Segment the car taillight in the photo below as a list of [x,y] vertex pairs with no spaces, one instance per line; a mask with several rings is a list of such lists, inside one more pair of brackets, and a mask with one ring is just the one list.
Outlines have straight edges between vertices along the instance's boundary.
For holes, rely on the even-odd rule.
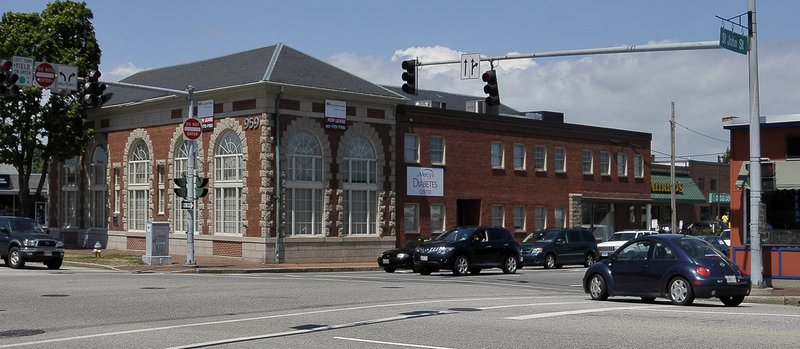
[[696,270],[697,274],[701,276],[706,277],[710,275],[709,270],[704,267],[697,267]]

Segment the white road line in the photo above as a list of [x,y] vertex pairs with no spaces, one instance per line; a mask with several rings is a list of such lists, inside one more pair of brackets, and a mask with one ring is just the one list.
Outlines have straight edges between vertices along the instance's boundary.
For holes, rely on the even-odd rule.
[[[175,329],[214,325],[281,318],[346,311],[350,311],[391,307],[405,307],[415,305],[454,302],[458,303],[474,301],[484,301],[488,299],[484,297],[477,298],[456,298],[435,300],[427,300],[370,305],[345,308],[340,308],[293,313],[246,318],[192,323],[168,326],[153,327],[130,330],[107,332],[68,337],[64,337],[44,340],[7,344],[0,344],[0,348],[6,348],[27,346],[86,339],[140,333],[171,330]],[[526,296],[528,297],[508,297],[492,298],[492,300],[510,300],[533,299],[548,298],[546,297]]]
[[403,343],[380,341],[362,339],[343,337],[332,337],[335,339],[354,341],[378,344],[389,345],[408,347],[420,348],[437,349],[451,349],[453,348],[446,347],[430,346],[424,345],[420,345]]
[[[648,310],[664,312],[689,313],[703,314],[714,315],[733,315],[756,316],[782,317],[800,318],[800,314],[787,314],[765,313],[757,313],[737,312],[723,311],[725,312],[709,311],[683,310],[671,309],[648,309]],[[641,310],[639,309],[633,309],[636,310]]]
[[476,309],[483,310],[490,310],[507,308],[520,307],[538,306],[553,305],[569,305],[573,304],[590,303],[594,301],[586,301],[584,302],[565,302],[543,303],[531,303],[523,304],[505,305],[501,306],[481,307]]
[[511,320],[522,320],[537,319],[551,317],[582,314],[600,312],[620,310],[637,310],[645,308],[652,308],[656,306],[632,306],[630,307],[622,307],[600,308],[587,309],[566,311],[545,313],[534,314],[511,317],[504,318]]

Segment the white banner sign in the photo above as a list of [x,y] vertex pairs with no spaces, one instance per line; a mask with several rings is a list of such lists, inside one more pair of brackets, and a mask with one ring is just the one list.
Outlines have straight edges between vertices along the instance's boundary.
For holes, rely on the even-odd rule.
[[346,101],[329,100],[325,100],[325,121],[327,129],[331,129],[346,130]]
[[407,195],[412,196],[433,196],[442,197],[444,190],[444,174],[442,168],[433,168],[407,167]]

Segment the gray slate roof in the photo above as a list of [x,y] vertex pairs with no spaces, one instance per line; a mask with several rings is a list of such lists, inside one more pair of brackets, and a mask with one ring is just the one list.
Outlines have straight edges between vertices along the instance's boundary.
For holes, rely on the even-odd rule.
[[[125,83],[183,90],[190,84],[198,91],[235,86],[261,81],[342,91],[393,98],[402,98],[402,96],[310,56],[283,44],[278,44],[200,61],[138,72],[120,81]],[[167,92],[152,91],[138,88],[109,85],[106,94],[110,94],[110,98],[103,106],[107,106],[139,101],[171,94]]]
[[[472,96],[432,90],[422,90],[418,89],[418,95],[408,95],[403,92],[399,83],[397,86],[381,85],[385,88],[410,99],[410,100],[407,104],[412,105],[416,105],[416,102],[423,101],[430,101],[447,103],[445,109],[452,110],[466,111],[466,102],[480,100],[484,100],[487,96]],[[518,114],[518,111],[501,103],[499,109],[499,113],[506,114]]]

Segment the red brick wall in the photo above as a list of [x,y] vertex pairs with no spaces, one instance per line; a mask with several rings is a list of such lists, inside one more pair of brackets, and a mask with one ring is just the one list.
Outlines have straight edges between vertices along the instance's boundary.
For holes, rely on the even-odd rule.
[[[649,182],[650,138],[622,138],[618,135],[610,136],[596,131],[592,133],[571,131],[566,127],[562,130],[531,127],[523,127],[518,124],[499,122],[481,122],[477,118],[459,120],[429,116],[398,114],[397,119],[397,153],[398,231],[403,232],[402,210],[405,203],[418,203],[420,207],[420,232],[422,236],[428,235],[430,231],[429,203],[445,203],[445,228],[455,226],[457,199],[481,199],[481,211],[480,224],[491,224],[491,205],[504,204],[505,226],[511,230],[513,226],[513,209],[515,205],[526,205],[526,231],[532,231],[534,224],[534,206],[547,206],[547,226],[551,227],[554,222],[554,207],[563,207],[569,211],[569,193],[608,193],[609,198],[619,197],[620,193],[638,198],[649,199],[650,193]],[[445,185],[443,197],[406,196],[406,166],[441,167],[430,163],[430,136],[441,136],[445,138],[445,163],[444,167]],[[407,132],[419,135],[420,147],[420,164],[406,164],[404,160],[404,136]],[[504,169],[492,169],[490,161],[490,148],[493,141],[504,141]],[[513,143],[521,143],[526,145],[526,171],[516,171],[513,167]],[[545,145],[547,149],[547,172],[534,171],[534,145]],[[582,149],[593,149],[594,163],[594,175],[582,175]],[[556,173],[554,169],[554,151],[555,147],[564,147],[566,151],[566,173]],[[610,176],[600,176],[599,151],[608,151],[611,156],[612,170]],[[628,177],[618,178],[616,170],[616,155],[624,151],[628,157]],[[645,178],[633,178],[633,159],[635,154],[641,154],[645,161]]]

